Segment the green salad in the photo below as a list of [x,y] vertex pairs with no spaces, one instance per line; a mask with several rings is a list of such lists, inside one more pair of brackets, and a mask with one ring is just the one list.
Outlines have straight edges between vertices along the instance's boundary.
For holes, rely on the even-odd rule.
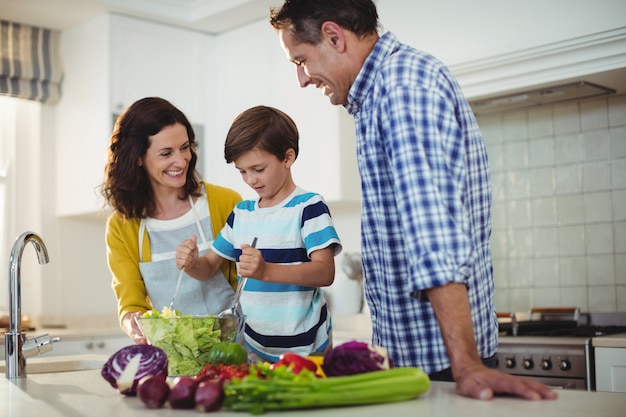
[[223,340],[216,316],[202,316],[182,315],[179,310],[171,310],[166,306],[161,313],[157,310],[150,310],[141,315],[139,321],[141,328],[149,343],[162,349],[166,352],[168,359],[168,375],[197,375],[207,362],[206,358],[211,348]]

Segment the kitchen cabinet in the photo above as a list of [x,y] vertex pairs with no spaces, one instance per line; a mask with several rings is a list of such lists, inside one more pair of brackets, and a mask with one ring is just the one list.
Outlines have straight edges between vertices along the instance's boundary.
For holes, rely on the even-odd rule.
[[626,347],[621,348],[613,347],[595,347],[596,391],[619,392],[626,393]]
[[287,113],[297,125],[300,137],[297,161],[292,168],[294,180],[302,188],[319,193],[329,202],[358,202],[360,198],[360,185],[356,159],[356,139],[353,119],[342,106],[333,106],[321,91],[312,87],[302,88],[298,85],[294,64],[290,63],[281,48],[276,32],[264,19],[219,35],[216,44],[216,55],[221,58],[215,62],[216,76],[215,96],[220,98],[215,113],[215,135],[218,139],[207,152],[208,162],[207,178],[239,191],[246,198],[257,198],[256,194],[243,182],[239,173],[232,164],[226,164],[223,157],[223,141],[234,118],[247,108],[258,105],[272,106]]
[[63,96],[56,109],[57,173],[57,214],[61,216],[73,216],[97,213],[104,206],[98,188],[102,181],[107,149],[115,117],[136,100],[148,96],[160,96],[166,98],[182,110],[194,124],[206,125],[213,109],[209,86],[214,78],[211,68],[213,39],[211,35],[113,14],[107,14],[85,22],[63,32],[62,47],[65,75],[63,86]]
[[53,345],[53,350],[42,355],[41,357],[72,355],[97,354],[103,354],[109,356],[126,346],[133,344],[131,340],[126,336],[118,337],[90,337],[68,340],[63,340]]

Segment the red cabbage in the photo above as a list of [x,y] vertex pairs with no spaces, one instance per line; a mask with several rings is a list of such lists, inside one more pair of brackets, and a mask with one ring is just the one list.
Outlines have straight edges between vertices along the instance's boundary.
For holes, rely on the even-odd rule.
[[104,379],[110,383],[112,387],[118,389],[122,394],[135,397],[138,383],[144,376],[151,375],[163,376],[165,379],[168,374],[168,360],[165,351],[155,346],[144,344],[132,345],[124,347],[112,355],[103,366],[101,373]]
[[386,349],[363,342],[354,341],[350,341],[330,349],[325,352],[322,368],[324,372],[327,376],[340,376],[357,374],[374,371],[382,370],[390,368],[390,361]]

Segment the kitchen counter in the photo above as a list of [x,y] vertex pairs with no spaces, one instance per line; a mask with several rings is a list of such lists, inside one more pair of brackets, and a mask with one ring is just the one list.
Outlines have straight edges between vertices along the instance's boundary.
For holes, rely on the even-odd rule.
[[[147,409],[138,398],[122,396],[102,378],[98,369],[83,371],[31,374],[25,378],[10,380],[0,376],[0,416],[21,417],[43,416],[50,417],[94,417],[191,416],[202,415],[192,410],[174,410],[167,408],[156,410]],[[498,397],[491,401],[479,401],[455,395],[453,383],[433,382],[430,390],[416,400],[387,404],[332,409],[332,417],[364,417],[385,415],[404,416],[427,416],[500,417],[505,415],[509,417],[519,417],[532,415],[558,417],[586,417],[593,415],[612,417],[622,416],[626,403],[626,394],[578,391],[560,391],[558,400],[533,402],[509,397]],[[266,414],[283,417],[308,416],[314,417],[328,415],[329,409],[297,410]],[[220,412],[211,415],[222,416],[246,416],[248,413]]]
[[615,334],[598,337],[594,337],[592,340],[592,345],[595,347],[605,347],[622,348],[626,348],[626,333],[618,333],[620,334]]

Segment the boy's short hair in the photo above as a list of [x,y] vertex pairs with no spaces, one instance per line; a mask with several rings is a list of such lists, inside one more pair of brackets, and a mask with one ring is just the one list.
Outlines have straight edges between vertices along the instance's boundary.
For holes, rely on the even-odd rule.
[[297,159],[298,153],[299,134],[295,123],[287,114],[275,108],[267,106],[255,106],[244,111],[236,117],[231,126],[226,137],[224,149],[224,156],[227,163],[231,163],[250,150],[257,148],[272,154],[282,161],[288,149],[293,149]]

